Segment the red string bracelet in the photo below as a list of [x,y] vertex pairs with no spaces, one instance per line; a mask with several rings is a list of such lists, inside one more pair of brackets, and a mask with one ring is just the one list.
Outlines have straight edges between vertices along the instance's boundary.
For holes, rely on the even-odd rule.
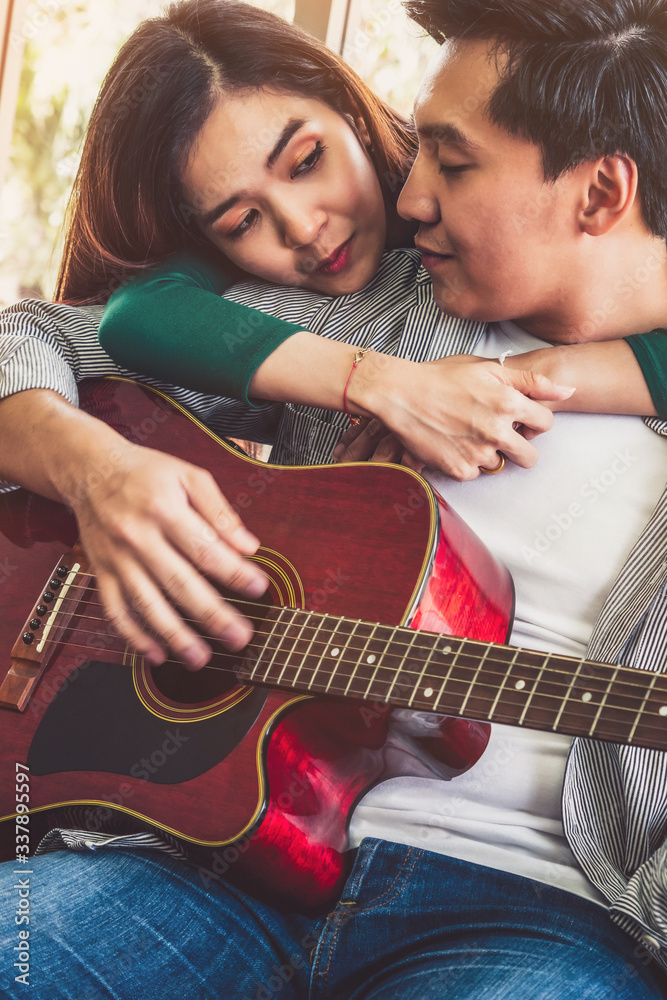
[[351,379],[356,369],[366,354],[370,352],[371,349],[359,349],[354,356],[354,361],[343,392],[343,408],[350,421],[351,426],[358,424],[361,418],[357,416],[352,416],[349,411],[347,403],[347,394]]

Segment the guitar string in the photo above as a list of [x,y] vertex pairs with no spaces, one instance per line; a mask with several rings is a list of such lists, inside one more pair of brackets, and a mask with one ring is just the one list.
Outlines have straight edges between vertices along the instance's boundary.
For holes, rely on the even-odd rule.
[[[657,718],[659,714],[648,704],[642,712],[642,718],[646,718],[646,722],[642,728],[646,731],[654,731],[664,736],[664,724],[656,726],[650,725],[650,719],[653,717]],[[264,684],[271,686],[270,681],[259,678],[255,679],[245,678],[240,680],[231,668],[219,667],[209,665],[201,669],[234,674],[241,685],[254,684]],[[589,714],[576,712],[578,701],[570,701],[569,707],[566,709],[569,718],[575,721],[585,720],[588,729],[592,723]],[[478,698],[487,698],[485,689],[491,689],[488,696],[492,705],[498,690],[495,686],[477,681],[475,689]],[[535,696],[543,700],[556,702],[560,704],[569,700],[566,692],[565,698],[546,692],[542,692],[534,690],[531,699],[531,704]],[[621,706],[605,704],[602,710],[626,713],[638,714],[638,709]],[[341,689],[330,687],[328,691],[321,691],[315,690],[315,693],[326,694],[332,696],[345,695],[345,689]],[[423,675],[422,680],[427,687],[426,682],[431,680],[435,683],[439,682],[442,684],[443,678],[439,676],[432,678],[428,675]],[[74,648],[87,649],[91,654],[94,652],[89,645],[70,643]],[[118,650],[100,649],[99,653],[117,652],[119,656],[124,651]],[[424,701],[422,706],[428,709],[432,709],[432,702]],[[445,684],[440,697],[446,697],[448,693]],[[399,668],[397,672],[399,676],[404,676],[409,672],[403,671]],[[329,680],[337,678],[335,669],[329,677]],[[590,708],[595,710],[598,706],[597,703],[590,702]],[[178,661],[168,660],[167,662],[182,666]],[[468,683],[460,678],[453,678],[453,680],[463,683]],[[357,660],[351,660],[349,665],[359,664]],[[354,698],[354,690],[351,694],[348,690],[347,694],[350,698]],[[440,711],[440,706],[435,712],[441,711],[441,714],[447,714],[447,710]],[[612,721],[602,717],[598,722]],[[362,700],[372,701],[371,696]],[[504,706],[498,703],[499,711]],[[412,675],[418,677],[420,673],[416,672]],[[530,690],[527,690],[526,695],[532,694]],[[511,693],[512,688],[507,688],[508,693]],[[419,698],[419,693],[417,692],[414,697]],[[84,633],[87,634],[97,634],[95,633]],[[600,692],[603,696],[605,692]],[[539,705],[534,706],[539,709]],[[359,693],[356,697],[360,697]]]
[[[315,632],[322,631],[323,624],[329,621],[335,626],[321,639],[311,640],[300,634],[299,641],[310,642],[312,646],[323,646],[338,645],[353,653],[370,652],[365,646],[357,646],[344,642],[349,637],[336,632],[341,619],[318,612],[309,612],[304,609],[294,609],[289,608],[285,610],[298,612],[305,615],[318,615],[321,623],[313,625],[306,623],[302,626],[295,622],[286,623],[286,629],[293,628],[310,629]],[[381,624],[381,628],[389,630],[395,633],[413,636],[427,635],[437,640],[478,647],[484,650],[490,648],[491,652],[485,657],[485,663],[497,664],[499,668],[518,667],[539,670],[542,665],[517,662],[511,664],[493,654],[494,644],[480,640],[410,629],[403,626],[395,626]],[[513,647],[497,644],[503,649],[514,654],[521,653],[540,657],[543,661],[551,659],[552,663],[548,667],[549,677],[561,676],[567,679],[562,683],[570,683],[573,674],[566,669],[560,669],[559,664],[565,661],[574,669],[586,663],[597,665],[595,661],[588,661],[560,654],[551,654],[544,651],[530,650],[523,647]],[[637,670],[631,667],[604,663],[599,665],[607,671],[618,671],[619,675],[614,683],[636,688],[640,692],[645,692],[647,677],[639,678]],[[381,657],[392,656],[401,657],[400,648],[409,649],[411,654],[419,654],[438,653],[446,655],[444,650],[433,650],[431,645],[421,643],[417,640],[403,642],[395,636],[388,641],[396,648],[396,652],[385,651],[376,655]],[[76,619],[86,620],[107,621],[84,613],[64,611],[69,623]],[[275,629],[268,631],[257,629],[254,634],[258,637],[277,635]],[[474,656],[474,652],[466,652],[465,648],[458,651],[455,656]],[[250,602],[244,602],[259,610],[266,610],[267,606]],[[378,669],[394,671],[398,668],[380,663]],[[65,630],[69,625],[58,622],[51,627]],[[665,675],[643,671],[646,676],[660,678]],[[412,672],[398,667],[399,671],[408,677]],[[467,667],[461,663],[457,668],[475,670],[476,666]],[[343,619],[347,624],[359,624],[352,619]],[[381,636],[372,641],[386,644]],[[220,640],[212,636],[203,636],[215,642]],[[591,678],[605,684],[606,678]],[[98,633],[79,630],[90,635],[98,635]],[[362,622],[362,624],[372,627],[371,623]],[[125,641],[119,636],[115,636],[120,641]],[[415,671],[413,676],[418,676],[419,671]]]
[[[663,750],[665,740],[665,724],[653,725],[650,718],[657,718],[656,713],[647,707],[642,713],[642,721],[631,743],[628,739],[617,733],[605,734],[605,723],[618,724],[618,720],[610,719],[601,714],[596,724],[596,731],[593,738],[623,745],[646,746],[653,749]],[[582,735],[587,736],[594,720],[589,715],[576,711],[577,705],[572,703],[557,727],[532,724],[529,714],[521,727],[541,731],[550,731],[561,732],[565,735]],[[426,710],[433,714],[496,724],[516,725],[516,715],[505,721],[502,716],[503,705],[499,703],[497,717],[490,720],[484,717],[482,708],[479,712],[467,712],[464,716],[457,712],[455,708],[448,709],[446,705],[440,706],[434,710],[429,702],[415,706],[404,705],[395,707],[410,707],[414,710]],[[347,699],[363,708],[363,703],[372,705],[378,702],[392,707],[392,703],[385,703],[380,699],[356,697],[348,692]],[[294,692],[333,697],[344,696],[344,690],[331,689],[327,691],[303,691],[299,689],[290,689]],[[264,685],[261,680],[240,679],[236,678],[239,687],[256,686],[272,686],[269,684]],[[626,709],[621,706],[612,706],[614,711],[638,714],[636,710]],[[560,702],[558,696],[538,694],[539,698],[550,698]],[[573,734],[566,729],[567,724],[576,726],[577,731]],[[221,672],[234,672],[223,668],[211,668]],[[201,704],[203,708],[214,699],[208,699]],[[541,709],[539,705],[534,705],[531,700],[531,708]],[[596,704],[590,702],[592,709],[598,708]],[[445,688],[443,695],[448,694]],[[78,648],[90,648],[82,646]]]
[[[284,610],[312,617],[317,616],[320,624],[305,623],[301,626],[295,621],[288,624],[275,622],[274,625],[279,624],[297,628],[319,630],[326,621],[351,624],[356,626],[360,624],[372,629],[379,628],[392,631],[395,635],[389,640],[396,649],[402,646],[418,652],[431,652],[431,646],[415,644],[411,636],[423,634],[446,641],[450,640],[479,646],[483,650],[488,648],[493,649],[497,646],[514,653],[518,650],[525,654],[534,655],[543,659],[556,657],[576,665],[586,663],[620,671],[628,671],[628,683],[643,689],[644,685],[636,680],[636,669],[629,667],[592,661],[562,654],[511,646],[501,643],[488,642],[484,640],[433,632],[428,630],[414,629],[404,625],[394,626],[386,623],[367,621],[342,616],[330,615],[326,613],[302,608],[292,608],[285,605],[267,605],[260,602],[234,598],[233,603],[236,608],[240,606],[263,612],[272,609],[278,611]],[[95,594],[100,594],[99,588],[86,585],[72,585],[71,589],[83,589]],[[71,612],[70,618],[78,617],[101,621],[109,621],[107,619]],[[221,641],[219,637],[198,632],[201,638],[214,642]],[[268,633],[256,628],[254,634],[258,636],[270,636],[275,633],[275,629]],[[489,653],[485,658],[485,662],[491,661],[507,665],[504,661],[496,659]],[[198,626],[198,620],[182,617],[182,621],[190,625]],[[104,608],[103,603],[85,600],[88,606]],[[399,635],[410,635],[410,641],[401,642]],[[519,664],[539,670],[540,664]],[[566,670],[558,671],[550,668],[550,673],[562,673],[570,677]],[[68,596],[64,599],[81,601],[83,599]],[[336,636],[337,623],[330,634]],[[317,639],[317,643],[327,645],[328,643]],[[397,652],[381,655],[401,655]],[[379,637],[375,641],[382,642],[383,638]],[[352,646],[351,649],[356,650],[361,648]],[[348,637],[336,637],[342,640]],[[88,572],[87,576],[93,576]]]
[[[377,623],[349,618],[345,616],[337,616],[311,610],[278,605],[266,605],[256,601],[234,600],[235,606],[241,605],[262,612],[272,609],[278,611],[287,610],[295,614],[299,613],[310,617],[317,616],[320,624],[314,624],[304,623],[301,627],[295,622],[288,623],[286,627],[300,627],[302,631],[307,628],[317,631],[324,622],[345,623],[356,626],[360,624],[373,629],[379,628],[393,631],[392,645],[398,648],[402,646],[421,652],[431,651],[429,646],[416,644],[412,641],[412,636],[423,634],[446,641],[450,640],[478,646],[483,650],[497,646],[514,653],[518,650],[529,655],[534,655],[544,659],[550,657],[555,657],[576,664],[588,662],[595,665],[598,661],[591,661],[558,653],[552,654],[544,651],[534,650],[523,647],[514,647],[499,643],[492,643],[477,639],[432,632],[428,630],[411,629],[407,626],[401,625],[394,626],[386,623]],[[77,617],[101,621],[109,621],[105,618],[97,618],[93,616],[74,612],[64,612],[70,614],[70,619]],[[627,671],[629,676],[636,678],[636,669],[619,665],[618,670]],[[201,637],[212,642],[221,641],[219,637],[200,633]],[[98,602],[86,601],[86,605],[103,608],[103,604]],[[270,635],[275,634],[275,629],[270,632],[264,632],[258,629],[254,635]],[[198,620],[182,618],[186,624],[199,625]],[[402,635],[410,636],[410,641],[402,642],[397,636]],[[603,668],[616,669],[616,665],[600,663]],[[336,624],[330,634],[335,636],[340,624]],[[539,665],[531,664],[523,665],[539,669]],[[92,592],[99,593],[98,588],[89,588]],[[76,600],[68,595],[63,600]],[[628,683],[633,684],[635,680],[628,680]],[[501,659],[495,662],[504,663]],[[349,647],[353,649],[359,649],[359,647]],[[379,642],[384,641],[378,637]],[[342,639],[348,638],[342,635]],[[559,671],[568,675],[565,671]],[[490,659],[490,654],[486,659]]]
[[[639,693],[636,697],[641,697],[649,678],[661,678],[663,675],[652,672],[642,672],[649,675],[641,679],[637,675],[637,671],[630,667],[618,666],[611,664],[600,664],[608,671],[617,671],[619,675],[614,682],[616,686],[622,683],[625,687],[637,689]],[[501,647],[516,654],[525,653],[540,656],[543,660],[552,659],[552,664],[548,668],[550,677],[561,676],[565,678],[564,684],[572,683],[572,671],[558,669],[553,665],[554,657],[566,660],[576,667],[588,661],[564,657],[559,654],[550,654],[539,651],[526,650],[521,647]],[[320,646],[336,645],[345,646],[348,651],[361,653],[369,649],[348,644],[343,641],[347,637],[338,635],[334,630],[329,635],[334,637],[335,643],[331,638],[324,640],[311,641],[311,646],[316,644]],[[505,661],[491,655],[487,655],[485,663],[497,664],[499,669],[505,668],[505,674],[508,667],[527,667],[532,670],[540,670],[538,665],[516,662],[512,665]],[[488,649],[488,644],[480,641],[458,637],[441,636],[435,633],[425,633],[435,638],[462,644],[475,644],[484,649]],[[411,653],[433,653],[432,647],[418,643],[405,643],[395,642],[396,646],[410,647]],[[395,672],[397,668],[405,676],[418,676],[419,671],[413,672],[400,667],[396,668],[382,663],[378,665],[378,669]],[[76,618],[84,620],[92,618],[90,616],[71,612],[68,619],[69,623]],[[474,671],[477,669],[475,665],[468,667],[464,664],[457,664],[457,669]],[[275,629],[268,633],[257,629],[256,636],[268,636],[275,635]],[[65,631],[69,625],[58,622],[51,627]],[[400,653],[385,652],[377,654],[382,658],[388,656],[395,656],[400,657]],[[465,652],[465,648],[456,652],[457,656],[470,656],[475,654]],[[100,633],[78,629],[84,634],[88,635],[99,636]],[[605,678],[587,678],[596,680],[603,684],[607,682]],[[412,634],[417,636],[421,634],[418,630],[414,630]],[[358,666],[363,666],[357,659],[349,662],[356,662]],[[119,636],[115,636],[119,641],[126,642]],[[299,626],[290,623],[287,628]],[[327,620],[327,616],[322,616],[323,623]],[[316,630],[321,626],[309,626]],[[554,679],[551,683],[557,685],[558,681]],[[307,637],[300,640],[308,643]],[[103,621],[106,619],[91,619],[93,620]],[[435,651],[443,654],[445,650]],[[49,642],[55,641],[49,637]],[[393,630],[392,626],[385,627]],[[382,638],[376,641],[383,642]],[[313,655],[317,655],[316,651]]]

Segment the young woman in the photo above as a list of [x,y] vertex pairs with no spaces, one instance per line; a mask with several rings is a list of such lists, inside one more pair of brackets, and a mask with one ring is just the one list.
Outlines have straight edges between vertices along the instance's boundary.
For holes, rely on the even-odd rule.
[[[551,414],[527,395],[556,401],[569,395],[546,381],[486,362],[417,364],[411,359],[369,353],[351,376],[355,352],[347,345],[223,301],[214,295],[236,276],[225,260],[265,279],[341,297],[373,280],[384,249],[409,239],[396,214],[395,201],[415,148],[411,130],[372,94],[339,59],[295,27],[236,0],[187,0],[139,27],[120,53],[105,82],[90,123],[74,199],[59,288],[60,301],[80,304],[104,301],[115,285],[173,252],[204,245],[218,250],[212,270],[187,257],[148,278],[138,289],[139,313],[159,318],[144,342],[136,325],[128,327],[139,348],[125,367],[201,391],[342,409],[344,396],[350,413],[377,417],[422,461],[465,480],[497,467],[498,451],[525,467],[536,461],[536,451],[514,425],[538,432],[550,427]],[[258,572],[238,556],[254,546],[213,486],[198,471],[118,441],[111,431],[66,407],[59,395],[21,391],[3,402],[0,465],[4,478],[66,501],[74,506],[108,611],[122,634],[149,658],[160,660],[165,646],[194,667],[204,663],[209,652],[175,608],[240,647],[248,638],[248,628],[196,571],[198,567],[251,593],[262,587]],[[40,307],[41,351],[64,315],[68,316],[57,366],[66,358],[81,376],[106,372],[90,347],[76,348],[86,310],[74,319],[56,308]],[[11,353],[19,374],[5,380],[5,391],[51,389],[68,396],[61,383],[36,368],[35,354]],[[622,382],[629,412],[651,412],[643,378],[624,362]],[[96,476],[103,448],[118,455],[110,475]],[[625,344],[599,347],[624,361],[633,358]],[[131,606],[138,607],[157,640],[133,620]],[[211,420],[211,405],[189,396],[189,401]],[[214,425],[229,434],[239,411],[233,409],[231,421]],[[196,541],[206,531],[214,538],[205,551]]]
[[[416,148],[413,130],[368,89],[338,57],[290,24],[241,2],[179,3],[161,20],[140,28],[112,72],[94,116],[72,206],[72,222],[60,279],[59,296],[72,304],[106,298],[120,268],[123,284],[112,295],[100,329],[100,341],[110,354],[128,368],[203,392],[286,400],[340,409],[351,356],[338,345],[322,343],[286,324],[259,314],[252,323],[246,308],[219,297],[241,270],[266,280],[335,296],[359,290],[375,276],[383,249],[412,245],[413,229],[397,217],[396,200]],[[545,352],[529,360],[537,369],[579,387],[573,403],[576,408],[646,411],[651,405],[639,374],[628,382],[628,346],[607,344],[585,351]],[[661,375],[665,337],[641,336],[630,339],[658,405],[665,405]],[[162,79],[128,115],[114,113],[129,80]],[[523,445],[514,438],[503,451],[523,464]],[[470,462],[459,474],[468,479],[482,462]],[[163,262],[146,273],[144,265],[161,257]],[[143,276],[127,283],[128,276],[143,269]],[[143,141],[148,129],[153,139],[149,149]],[[429,449],[422,437],[410,443]],[[178,73],[167,68],[178,58]]]

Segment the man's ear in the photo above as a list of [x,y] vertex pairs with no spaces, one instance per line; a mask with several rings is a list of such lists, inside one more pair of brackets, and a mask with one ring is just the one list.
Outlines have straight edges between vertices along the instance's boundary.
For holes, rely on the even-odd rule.
[[619,154],[613,156],[607,156],[587,165],[588,169],[583,172],[587,187],[579,219],[581,230],[592,236],[604,235],[610,231],[624,219],[637,203],[638,183],[638,172],[636,163],[629,157]]

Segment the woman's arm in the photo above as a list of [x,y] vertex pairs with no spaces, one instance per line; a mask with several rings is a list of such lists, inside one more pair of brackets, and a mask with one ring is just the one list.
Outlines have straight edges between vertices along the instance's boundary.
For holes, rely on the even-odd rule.
[[[351,346],[308,332],[265,313],[219,297],[233,277],[220,272],[219,263],[180,254],[115,292],[107,308],[100,331],[101,344],[123,365],[195,389],[228,393],[242,399],[264,399],[341,410],[355,351]],[[375,353],[367,355],[348,387],[348,401],[353,413],[375,416],[388,425],[412,452],[428,463],[461,480],[479,475],[479,466],[494,462],[495,451],[502,450],[510,459],[527,468],[536,462],[537,452],[513,427],[520,422],[538,434],[551,426],[551,415],[534,400],[560,400],[565,393],[544,379],[492,365],[474,370],[436,364],[427,366]]]
[[505,365],[515,370],[526,369],[543,375],[557,382],[576,386],[576,391],[569,399],[550,405],[554,411],[562,410],[667,417],[667,335],[661,332],[642,335],[636,335],[626,339],[557,346],[506,358]]
[[258,397],[340,410],[346,385],[349,412],[364,417],[374,417],[392,431],[403,447],[418,457],[420,462],[442,470],[460,481],[478,477],[480,465],[496,465],[498,450],[522,467],[531,467],[537,459],[537,450],[514,427],[520,423],[538,434],[549,429],[554,421],[551,412],[537,400],[563,399],[572,390],[557,386],[537,373],[507,370],[491,360],[470,366],[467,358],[446,358],[425,365],[370,351],[349,378],[356,351],[355,347],[308,333],[298,333],[279,347],[260,367],[250,383],[251,392]]
[[224,267],[224,258],[212,260],[203,253],[199,254],[177,254],[116,290],[107,304],[99,328],[99,341],[106,353],[125,368],[155,379],[201,392],[250,402],[248,396],[250,379],[262,362],[283,342],[302,328],[220,296],[239,278],[233,269]]
[[[620,340],[557,346],[505,357],[503,370],[510,369],[518,375],[529,373],[547,378],[554,384],[576,386],[574,393],[555,402],[543,401],[552,411],[588,412],[667,417],[667,335],[661,330],[650,334],[636,335]],[[334,453],[335,458],[342,462],[371,460],[381,462],[405,462],[418,470],[425,464],[396,434],[388,432],[388,424],[374,419],[350,430],[342,438]],[[441,364],[467,366],[472,372],[491,363],[469,355],[444,359]],[[524,426],[523,432],[530,438],[535,434]],[[504,447],[500,446],[496,450],[507,454]]]

